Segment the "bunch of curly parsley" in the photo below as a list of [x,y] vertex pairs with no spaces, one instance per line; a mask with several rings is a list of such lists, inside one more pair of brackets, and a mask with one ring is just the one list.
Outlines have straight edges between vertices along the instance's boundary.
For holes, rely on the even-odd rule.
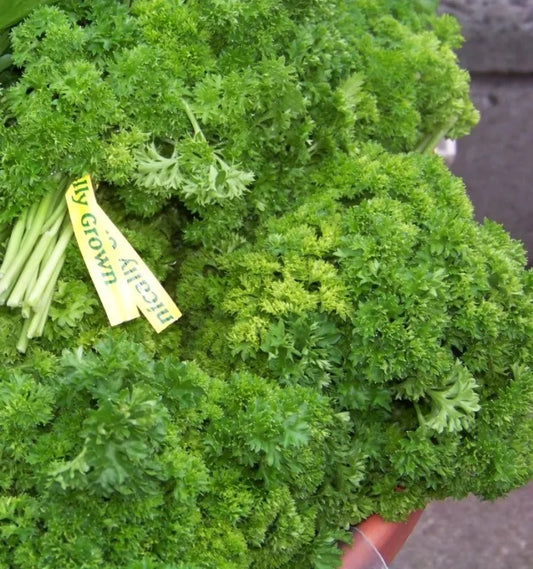
[[10,32],[9,65],[0,75],[0,205],[7,269],[16,261],[21,272],[3,293],[8,301],[30,263],[20,260],[20,247],[31,256],[47,234],[40,265],[57,253],[53,242],[69,228],[60,205],[66,184],[88,172],[95,178],[99,202],[175,297],[185,317],[158,337],[140,320],[110,331],[75,245],[65,239],[64,260],[40,339],[33,339],[23,357],[15,349],[21,317],[4,307],[0,313],[0,545],[0,564],[21,569],[77,567],[120,569],[332,569],[339,565],[338,541],[347,538],[347,528],[375,512],[398,519],[432,499],[476,493],[491,499],[532,478],[532,276],[524,268],[524,251],[493,223],[476,224],[462,186],[430,151],[439,137],[464,135],[477,118],[468,96],[468,79],[451,51],[461,42],[454,20],[432,15],[432,2],[389,0],[304,1],[176,0],[61,0],[35,10]]

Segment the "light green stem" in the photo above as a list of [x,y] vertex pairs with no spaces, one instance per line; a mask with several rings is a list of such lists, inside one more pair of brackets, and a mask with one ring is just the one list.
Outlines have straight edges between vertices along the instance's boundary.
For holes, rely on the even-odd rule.
[[35,338],[41,337],[44,331],[45,326],[47,321],[50,308],[52,300],[53,293],[47,300],[45,305],[39,312],[35,314],[31,322],[27,332],[27,336],[29,340]]
[[58,203],[53,205],[51,209],[51,213],[50,216],[43,226],[42,233],[48,230],[56,223],[59,218],[63,219],[65,212],[66,214],[67,207],[66,200],[62,198]]
[[0,305],[5,305],[8,299],[11,294],[16,283],[14,281],[10,286],[10,287],[0,294]]
[[5,270],[14,260],[19,249],[25,230],[26,222],[28,214],[28,210],[25,210],[21,217],[17,221],[14,226],[8,243],[2,264],[0,267],[0,278],[3,277]]
[[60,258],[45,290],[42,298],[37,307],[37,309],[27,332],[27,337],[30,339],[40,337],[43,333],[48,316],[54,293],[55,286],[65,260],[65,253]]
[[416,152],[423,153],[432,153],[439,142],[450,130],[454,126],[457,121],[457,117],[453,117],[446,125],[434,133],[431,133],[425,136],[424,138],[415,149]]
[[18,279],[13,292],[7,302],[7,306],[14,307],[21,306],[23,299],[30,284],[35,278],[39,271],[39,267],[50,246],[57,234],[63,220],[59,218],[53,226],[41,236],[37,244],[25,265]]
[[204,140],[206,140],[204,135],[199,124],[190,107],[186,101],[183,99],[181,100],[188,118],[189,118],[194,131],[195,135],[200,136]]
[[20,336],[16,347],[19,352],[24,353],[26,352],[28,345],[28,339],[27,334],[30,324],[30,319],[25,319]]
[[37,305],[58,265],[68,245],[73,234],[73,229],[69,219],[68,218],[63,221],[63,228],[53,252],[45,265],[41,270],[36,284],[32,292],[28,298],[28,304],[33,307]]
[[42,227],[49,211],[50,205],[53,199],[55,192],[50,192],[41,200],[34,217],[31,213],[27,216],[32,218],[31,225],[27,222],[27,232],[24,236],[19,250],[16,256],[6,269],[3,277],[0,282],[0,294],[9,288],[13,282],[18,276],[32,252],[41,232]]
[[[30,318],[32,314],[32,310],[28,303],[26,299],[23,299],[21,306],[21,313],[24,318]],[[38,275],[37,270],[32,276],[32,277],[28,284],[26,291],[26,296],[33,288],[37,280]]]
[[[22,316],[25,318],[31,317],[32,313],[32,307],[28,304],[28,299],[34,288],[36,284],[39,275],[39,271],[34,273],[32,280],[28,284],[24,298],[22,302]],[[39,270],[42,270],[42,267],[46,264],[50,257],[53,253],[54,249],[57,244],[57,238],[51,241],[41,261],[40,265]]]
[[26,218],[25,231],[26,232],[30,230],[35,219],[36,214],[39,208],[40,202],[35,202],[30,207],[28,211],[28,214]]

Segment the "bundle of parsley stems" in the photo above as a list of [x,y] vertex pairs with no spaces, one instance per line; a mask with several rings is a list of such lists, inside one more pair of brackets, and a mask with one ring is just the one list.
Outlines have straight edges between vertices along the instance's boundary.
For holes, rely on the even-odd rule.
[[0,304],[6,304],[10,307],[21,307],[24,322],[17,346],[19,352],[25,352],[29,340],[42,335],[52,300],[56,283],[64,263],[67,247],[73,233],[72,226],[67,214],[67,208],[64,194],[67,183],[66,179],[61,179],[57,187],[44,196],[41,200],[24,211],[13,226],[0,269]]

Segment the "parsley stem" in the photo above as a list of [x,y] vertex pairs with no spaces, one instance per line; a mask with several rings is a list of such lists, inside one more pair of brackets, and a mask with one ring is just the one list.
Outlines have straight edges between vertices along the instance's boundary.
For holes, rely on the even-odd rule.
[[15,257],[9,265],[0,281],[0,294],[9,288],[11,284],[18,276],[31,254],[42,230],[43,225],[49,212],[56,191],[47,194],[41,201],[37,207],[34,216],[31,207],[28,216],[31,219],[26,221],[27,231],[23,238],[18,251]]
[[56,283],[65,260],[66,249],[74,232],[67,215],[67,208],[64,196],[65,185],[68,179],[57,180],[58,186],[24,212],[14,225],[6,249],[0,272],[0,304],[7,303],[10,307],[22,306],[22,315],[25,320],[16,348],[23,353],[27,350],[28,339],[42,335],[50,308]]
[[[29,296],[35,287],[39,274],[37,270],[33,276],[26,289],[25,295],[22,303],[22,307],[21,311],[24,318],[29,318],[33,312],[31,307],[28,301]],[[55,248],[56,242],[51,241],[46,251],[40,264],[41,268],[47,261]]]
[[6,304],[11,307],[17,307],[21,305],[29,285],[39,272],[39,267],[49,247],[60,228],[62,221],[60,217],[53,226],[41,236],[24,266],[23,270],[18,278],[17,283],[10,297]]
[[433,152],[435,148],[441,139],[447,134],[457,121],[457,117],[453,117],[444,126],[436,131],[437,132],[427,134],[418,145],[415,149],[416,152],[423,153],[429,153]]
[[[56,263],[47,284],[42,296],[39,300],[38,304],[34,307],[35,313],[32,319],[32,321],[27,331],[27,337],[30,339],[41,336],[43,334],[53,297],[56,283],[64,263],[66,255],[64,251],[61,256],[56,259]],[[51,257],[55,258],[54,253]]]
[[35,219],[36,214],[39,208],[39,203],[37,202],[32,204],[28,211],[28,214],[26,218],[25,228],[25,232],[29,232],[31,228]]
[[60,201],[52,206],[51,210],[52,212],[49,218],[45,223],[42,228],[42,232],[49,230],[57,221],[60,217],[62,219],[67,209],[66,201],[63,197],[63,192],[61,192]]
[[194,134],[201,137],[204,140],[206,140],[204,135],[199,124],[190,107],[186,101],[182,98],[182,103],[184,107],[186,114],[190,121],[194,131]]
[[5,305],[16,283],[14,281],[10,286],[10,287],[0,294],[0,305]]
[[63,226],[56,245],[52,254],[41,270],[36,284],[28,298],[28,304],[33,307],[37,305],[41,297],[44,293],[48,284],[55,272],[58,265],[61,269],[63,262],[63,255],[70,241],[73,234],[73,229],[69,219],[65,218],[62,222]]
[[30,326],[30,319],[25,319],[23,325],[21,333],[18,340],[16,348],[21,353],[25,353],[27,349],[28,345],[28,340],[27,333]]
[[24,233],[29,210],[25,210],[20,218],[16,222],[14,226],[10,237],[8,243],[2,264],[0,267],[0,278],[2,278],[5,272],[5,267],[8,267],[12,263],[16,256],[20,246]]
[[43,308],[39,310],[39,312],[35,313],[32,319],[29,327],[27,331],[27,338],[31,339],[39,337],[43,334],[53,297],[53,289],[52,292],[46,300],[46,303]]
[[22,302],[21,311],[23,318],[27,318],[31,317],[32,312],[31,308],[27,302],[27,296],[29,292],[33,289],[37,280],[38,274],[36,270],[28,282],[28,285],[25,292],[25,297]]

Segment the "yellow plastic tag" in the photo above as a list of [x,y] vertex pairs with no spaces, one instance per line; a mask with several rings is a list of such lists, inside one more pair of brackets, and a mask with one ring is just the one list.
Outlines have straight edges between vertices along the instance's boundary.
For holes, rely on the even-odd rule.
[[158,333],[181,317],[181,313],[169,295],[132,246],[104,212],[100,208],[100,216],[105,219],[107,233],[114,245],[114,251],[117,256],[122,276],[130,287],[134,295],[136,305]]
[[134,249],[97,203],[90,177],[86,175],[72,184],[67,191],[66,198],[73,229],[81,252],[111,325],[116,325],[140,316],[139,309],[158,333],[180,317],[181,313],[165,290]]
[[130,287],[122,276],[120,267],[104,224],[98,216],[98,206],[95,198],[90,176],[84,176],[69,187],[66,194],[67,204],[76,239],[89,272],[107,315],[111,325],[113,326],[135,318],[139,316],[139,312],[134,301]]

